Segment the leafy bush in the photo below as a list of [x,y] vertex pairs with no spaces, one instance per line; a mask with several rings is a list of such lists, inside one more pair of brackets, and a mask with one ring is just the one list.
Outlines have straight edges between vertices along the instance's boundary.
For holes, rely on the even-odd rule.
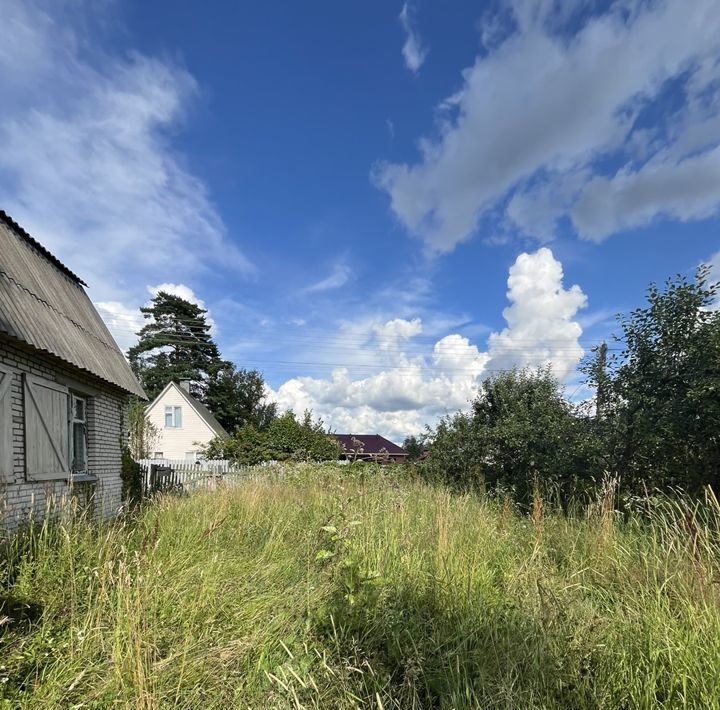
[[460,485],[480,485],[512,492],[520,505],[529,506],[535,479],[540,478],[545,490],[554,489],[566,498],[576,491],[579,479],[587,479],[597,472],[599,446],[586,419],[578,415],[563,397],[561,388],[549,369],[536,370],[513,370],[485,380],[469,414],[457,414],[442,420],[434,433],[430,455],[425,466],[429,474]]
[[596,393],[594,410],[571,405],[549,370],[515,370],[484,381],[469,414],[460,413],[444,418],[429,435],[430,455],[422,467],[425,474],[466,487],[478,485],[512,493],[521,505],[529,506],[534,482],[568,500],[582,491],[591,491],[607,472],[619,481],[623,496],[644,494],[648,489],[681,489],[699,495],[707,484],[720,491],[720,309],[716,308],[720,284],[710,283],[708,268],[700,267],[693,282],[679,276],[668,281],[663,291],[653,284],[648,291],[648,305],[619,318],[621,350],[610,357],[604,344],[582,367]]
[[128,447],[123,447],[121,459],[121,479],[122,483],[121,494],[123,502],[127,503],[132,508],[141,502],[143,490],[141,466],[135,461],[133,455]]
[[259,431],[251,424],[246,424],[236,429],[232,436],[227,438],[217,437],[210,442],[203,452],[206,457],[227,459],[239,465],[252,465],[266,461],[316,461],[337,460],[341,450],[335,438],[326,432],[321,421],[313,421],[310,411],[305,413],[302,422],[298,420],[291,410],[271,421],[266,431]]

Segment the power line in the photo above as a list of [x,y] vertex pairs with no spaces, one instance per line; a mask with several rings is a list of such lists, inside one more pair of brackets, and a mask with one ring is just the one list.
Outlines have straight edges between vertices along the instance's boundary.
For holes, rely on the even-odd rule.
[[[380,334],[374,330],[365,334],[344,334],[326,335],[322,333],[315,334],[291,333],[283,332],[285,339],[316,341],[326,342],[330,341],[366,343],[378,337]],[[183,330],[204,335],[208,335],[213,326],[199,326],[195,320],[173,319],[173,322],[177,322],[184,326]],[[398,340],[420,344],[424,342],[434,344],[445,337],[432,336],[419,334],[407,337],[399,335],[395,336]],[[114,331],[137,335],[138,331],[130,327],[117,325],[112,327]],[[513,338],[513,342],[523,343],[521,342],[535,343],[538,339],[530,338]],[[557,339],[543,339],[543,343],[566,343],[567,339]],[[602,344],[602,340],[588,341],[587,347]],[[143,327],[147,325],[156,325],[163,328],[163,323],[146,323]],[[452,333],[464,337],[468,337],[458,333]]]

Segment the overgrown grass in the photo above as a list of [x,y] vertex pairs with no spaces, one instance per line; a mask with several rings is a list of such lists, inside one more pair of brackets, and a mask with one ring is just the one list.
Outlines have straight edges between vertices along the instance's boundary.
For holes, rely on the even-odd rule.
[[658,502],[648,511],[621,520],[613,511],[609,494],[574,519],[555,514],[537,498],[531,516],[518,516],[508,503],[458,495],[411,480],[300,465],[279,481],[252,482],[235,488],[156,500],[132,519],[101,527],[82,520],[41,527],[8,543],[3,579],[0,637],[0,682],[6,707],[273,708],[583,708],[720,707],[720,621],[718,505]]

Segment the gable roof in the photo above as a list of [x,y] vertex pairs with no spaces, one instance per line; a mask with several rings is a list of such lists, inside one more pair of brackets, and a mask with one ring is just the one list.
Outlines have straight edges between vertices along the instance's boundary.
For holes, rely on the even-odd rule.
[[152,402],[148,406],[146,410],[146,414],[160,401],[169,389],[173,388],[181,394],[190,407],[192,407],[209,428],[216,434],[222,436],[228,436],[227,432],[207,407],[183,388],[175,382],[171,380]]
[[128,363],[84,289],[84,282],[27,233],[4,212],[0,210],[0,332],[56,357],[67,363],[127,392],[146,398]]
[[341,434],[334,434],[335,438],[339,441],[344,451],[349,451],[355,449],[351,439],[355,438],[363,443],[363,450],[362,454],[378,455],[383,448],[391,455],[407,455],[404,449],[385,438],[379,435]]

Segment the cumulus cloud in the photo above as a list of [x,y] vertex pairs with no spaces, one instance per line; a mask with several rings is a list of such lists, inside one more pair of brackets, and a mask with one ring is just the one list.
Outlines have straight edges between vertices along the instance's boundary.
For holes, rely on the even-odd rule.
[[426,424],[433,424],[443,414],[466,408],[476,393],[482,379],[494,372],[515,366],[551,366],[558,378],[566,378],[584,353],[578,341],[583,330],[574,318],[585,305],[586,297],[578,286],[564,289],[562,266],[546,247],[534,253],[520,255],[509,270],[508,297],[510,304],[503,313],[508,327],[489,336],[487,351],[482,351],[465,336],[454,333],[438,339],[427,353],[413,343],[423,332],[422,320],[397,318],[371,326],[361,324],[359,330],[370,333],[370,341],[357,349],[370,357],[367,366],[377,372],[354,380],[348,368],[335,368],[329,378],[296,377],[282,384],[271,396],[280,406],[300,412],[310,408],[337,432],[382,433],[400,442],[408,434],[421,432]]
[[406,39],[402,48],[402,54],[407,68],[414,73],[417,73],[425,61],[427,54],[427,50],[423,45],[422,41],[419,34],[414,26],[413,19],[413,10],[409,2],[405,2],[399,17],[400,22],[405,33]]
[[565,379],[574,369],[584,352],[579,343],[582,328],[575,318],[579,310],[586,306],[587,298],[578,285],[574,285],[568,290],[563,288],[563,268],[548,248],[543,248],[532,254],[521,254],[511,268],[509,274],[507,295],[510,305],[502,313],[508,325],[503,331],[489,336],[490,368],[503,369],[514,366],[551,366],[559,379]]
[[[620,228],[644,224],[657,213],[679,219],[698,219],[713,213],[720,201],[715,149],[720,141],[720,17],[715,0],[649,2],[638,0],[615,3],[603,14],[583,12],[584,3],[540,1],[506,4],[507,21],[493,24],[489,49],[463,72],[463,88],[442,104],[437,134],[420,141],[421,157],[416,163],[383,163],[372,172],[375,183],[389,195],[393,212],[409,231],[421,238],[432,252],[447,252],[474,234],[482,216],[509,203],[507,221],[522,233],[540,231],[543,238],[551,237],[557,219],[570,211],[581,236],[599,239]],[[685,189],[670,207],[664,198],[695,166],[698,170],[692,195]],[[612,216],[603,215],[599,206],[609,195]],[[627,164],[615,180],[607,165]],[[680,108],[672,104],[673,91],[684,96]],[[686,138],[692,135],[695,141],[694,156]],[[589,180],[587,190],[573,211],[575,202]],[[533,227],[535,215],[540,217],[540,227]],[[634,162],[648,160],[647,168]]]
[[99,14],[113,11],[113,5],[3,0],[0,31],[0,198],[5,208],[39,240],[66,262],[90,284],[92,296],[103,303],[141,301],[145,284],[169,278],[228,270],[246,276],[254,269],[250,261],[227,238],[227,230],[210,199],[205,184],[192,173],[173,146],[173,134],[181,125],[198,90],[195,79],[178,64],[132,51],[116,55],[106,53],[94,43],[93,23],[105,20]]
[[163,292],[173,295],[188,301],[205,310],[205,302],[196,295],[193,289],[184,284],[162,283],[154,286],[150,285],[146,287],[151,296],[155,297],[158,293]]

